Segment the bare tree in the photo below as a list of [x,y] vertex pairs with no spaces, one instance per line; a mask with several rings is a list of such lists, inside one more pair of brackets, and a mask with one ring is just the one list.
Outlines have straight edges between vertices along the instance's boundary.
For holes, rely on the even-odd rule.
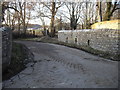
[[[17,18],[17,14],[19,11],[17,10],[17,8],[16,8],[16,3],[13,3],[13,2],[3,2],[3,7],[4,9],[3,9],[3,20],[5,22],[5,25],[6,25],[8,26],[11,27],[12,30],[14,30],[14,27],[15,27],[15,22],[17,21],[15,20]],[[14,9],[15,11],[13,11],[11,12],[11,9]],[[6,16],[6,19],[4,19],[4,16]],[[5,12],[6,11],[6,13]],[[17,11],[17,12],[16,11]]]
[[78,20],[80,19],[81,15],[80,16],[81,12],[81,8],[83,3],[81,2],[76,3],[74,2],[66,2],[65,4],[69,12],[69,17],[68,18],[70,21],[70,25],[71,29],[76,29],[78,24]]
[[114,3],[110,2],[106,2],[106,6],[107,4],[106,8],[105,13],[103,17],[103,21],[110,20],[113,15],[113,14],[116,10],[120,9],[120,1],[115,1]]
[[96,7],[97,5],[98,16],[98,20],[99,22],[104,21],[106,21],[111,20],[111,16],[112,17],[114,12],[119,9],[120,9],[120,1],[116,1],[112,2],[113,1],[111,0],[111,2],[106,2],[108,1],[104,2],[103,2],[99,0],[99,2],[97,2],[97,3]]
[[43,2],[43,5],[47,7],[46,8],[50,11],[51,15],[50,20],[51,18],[50,27],[50,36],[53,37],[55,36],[55,31],[56,33],[54,24],[55,18],[55,16],[58,10],[63,4],[63,2],[56,2],[53,0],[52,1],[52,2],[47,3]]
[[79,28],[81,25],[81,29],[86,28],[90,28],[90,25],[95,22],[96,16],[96,7],[95,9],[96,3],[94,2],[76,2],[78,3],[74,2],[66,2],[65,5],[67,8],[69,14],[65,13],[65,11],[63,11],[62,15],[65,15],[63,17],[68,19],[70,21],[70,25],[71,29],[76,29],[79,24]]

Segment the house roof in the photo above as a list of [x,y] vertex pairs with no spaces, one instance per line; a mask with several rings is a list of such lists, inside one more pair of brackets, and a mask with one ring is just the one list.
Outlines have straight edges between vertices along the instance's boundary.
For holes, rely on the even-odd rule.
[[28,26],[28,30],[32,30],[30,29],[35,30],[41,28],[41,26],[37,24],[36,24],[34,25],[33,25],[29,27]]

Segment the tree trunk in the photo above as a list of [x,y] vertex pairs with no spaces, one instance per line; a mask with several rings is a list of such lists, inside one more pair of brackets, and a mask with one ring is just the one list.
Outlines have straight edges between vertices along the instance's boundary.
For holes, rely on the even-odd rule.
[[101,1],[97,2],[98,9],[97,7],[98,11],[98,22],[102,22],[102,10]]
[[24,2],[24,16],[23,27],[24,35],[26,35],[26,2]]
[[18,35],[20,35],[20,17],[18,15]]
[[70,21],[70,24],[71,30],[75,30],[77,27],[77,20],[73,14]]
[[112,2],[107,2],[107,8],[105,12],[105,14],[103,20],[104,21],[109,21],[111,18],[112,14],[111,10],[112,4]]
[[62,30],[62,17],[60,17],[60,26],[59,30]]
[[86,2],[86,10],[85,21],[85,29],[87,29],[87,26],[88,22],[87,21],[88,17],[87,13],[88,15],[88,2]]
[[75,8],[72,4],[72,13],[70,21],[70,24],[71,30],[75,30],[77,27],[77,17],[75,17]]
[[54,26],[55,14],[55,2],[52,2],[52,13],[50,26],[50,36],[53,37],[55,36],[55,30]]

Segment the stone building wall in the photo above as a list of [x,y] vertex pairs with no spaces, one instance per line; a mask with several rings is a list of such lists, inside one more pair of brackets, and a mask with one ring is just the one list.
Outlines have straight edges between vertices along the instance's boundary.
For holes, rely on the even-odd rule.
[[95,49],[111,53],[116,54],[118,53],[118,38],[120,38],[118,34],[120,33],[120,30],[108,29],[99,29],[97,30],[93,29],[90,29],[86,30],[66,30],[68,31],[63,30],[58,32],[58,40],[64,42],[72,43],[73,44],[82,45],[89,46]]
[[120,20],[111,20],[109,21],[105,21],[96,23],[92,25],[91,26],[92,29],[107,29],[105,28],[110,29],[120,29]]
[[0,42],[2,45],[2,49],[1,47],[0,52],[2,52],[2,68],[3,70],[10,64],[11,58],[12,42],[12,38],[11,29],[6,27],[2,27],[1,29],[0,27]]

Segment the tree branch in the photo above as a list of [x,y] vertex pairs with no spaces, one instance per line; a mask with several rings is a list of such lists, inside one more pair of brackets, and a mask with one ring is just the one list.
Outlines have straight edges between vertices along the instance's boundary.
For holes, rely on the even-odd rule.
[[40,2],[47,7],[50,11],[52,11],[50,7],[46,4],[44,2]]
[[56,6],[56,10],[55,13],[57,13],[58,9],[65,3],[60,4],[57,8]]
[[118,2],[115,2],[113,8],[111,12],[112,13],[117,10],[120,9],[120,8],[116,8],[119,4],[116,3]]
[[118,10],[119,9],[120,9],[120,8],[117,8],[115,9],[114,10],[114,11]]
[[69,13],[71,17],[71,11],[68,5],[65,3],[66,6],[69,12]]
[[6,8],[14,9],[15,11],[19,12],[16,8],[12,7],[5,6],[7,7]]

